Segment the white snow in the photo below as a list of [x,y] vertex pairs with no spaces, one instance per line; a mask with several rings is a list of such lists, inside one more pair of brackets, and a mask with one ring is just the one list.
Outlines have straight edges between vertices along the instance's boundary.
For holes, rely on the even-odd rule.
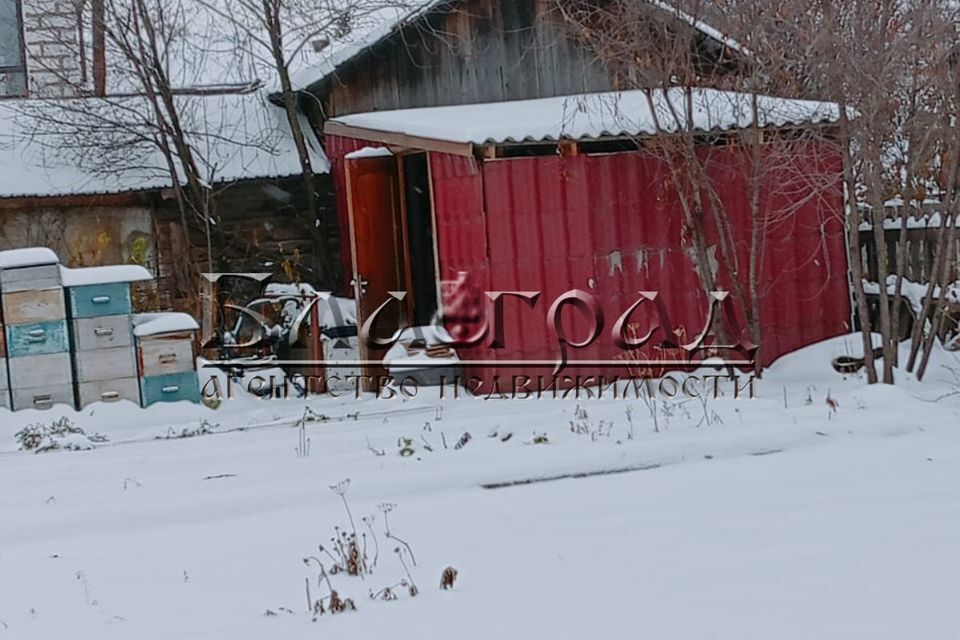
[[[898,196],[893,197],[883,203],[883,206],[897,208],[904,206],[904,201],[902,197]],[[928,196],[919,203],[924,206],[932,206],[941,205],[942,203],[939,197],[932,197]],[[912,202],[917,203],[916,198]],[[868,207],[871,205],[864,204]]]
[[454,341],[445,328],[441,325],[426,325],[422,326],[409,327],[403,330],[398,337],[398,341],[402,341],[423,340],[429,346],[452,344]]
[[651,4],[664,11],[675,16],[688,24],[708,37],[716,41],[724,46],[748,56],[752,56],[751,52],[737,41],[696,17],[684,11],[670,3],[659,0],[646,0]]
[[321,323],[324,328],[330,328],[344,326],[357,326],[357,305],[354,299],[331,296],[326,301],[321,316]]
[[268,283],[264,289],[264,295],[269,297],[274,296],[296,296],[309,297],[322,296],[326,295],[316,291],[314,287],[308,283]]
[[135,314],[133,318],[134,328],[134,335],[138,337],[145,337],[169,333],[199,330],[199,325],[195,319],[187,313],[177,312],[158,312],[154,313]]
[[[685,89],[654,90],[651,103],[644,91],[609,92],[507,102],[373,112],[333,118],[329,122],[357,128],[448,141],[474,144],[590,138],[644,135],[676,131],[686,127],[686,91],[692,92],[692,127],[698,131],[722,131],[752,125],[752,97],[746,94],[703,88]],[[835,122],[839,114],[835,103],[761,96],[758,100],[758,120],[761,127],[795,124]]]
[[427,353],[426,349],[413,344],[422,341],[425,346],[432,347],[453,344],[454,340],[442,325],[428,325],[407,328],[403,330],[397,340],[383,357],[383,362],[391,373],[402,372],[406,369],[412,367],[455,365],[460,361],[456,353],[451,349],[449,355],[434,356]]
[[42,247],[32,247],[30,248],[24,248],[0,251],[0,269],[5,269],[34,266],[57,264],[59,259],[55,252],[48,248]]
[[386,147],[371,147],[367,146],[345,155],[345,159],[358,159],[384,157],[391,157],[395,154]]
[[145,268],[139,265],[111,265],[95,267],[71,268],[61,265],[60,268],[62,284],[66,287],[82,286],[86,285],[140,281],[153,279],[153,275]]
[[[260,401],[241,395],[215,411],[186,403],[141,410],[128,403],[98,404],[77,413],[59,409],[0,414],[0,552],[0,634],[16,638],[289,638],[580,638],[625,637],[822,640],[952,637],[960,588],[955,569],[960,563],[960,396],[938,397],[957,388],[950,370],[960,359],[938,350],[923,384],[900,372],[898,385],[866,387],[861,376],[841,377],[829,368],[832,356],[858,354],[859,336],[841,336],[782,359],[758,382],[759,399],[657,402],[659,431],[642,400],[490,400],[423,395],[411,401],[351,397]],[[352,517],[372,515],[381,550],[377,571],[364,579],[332,575],[333,586],[357,602],[357,611],[309,621],[303,580],[317,577],[301,560],[329,543],[334,526],[349,526],[341,498],[328,488],[347,478]],[[24,424],[55,419],[64,413],[87,432],[102,432],[111,439],[92,450],[38,454],[15,452],[12,434]],[[417,554],[411,570],[421,594],[391,602],[373,601],[367,593],[399,581],[404,573],[383,534],[383,502],[395,503],[389,525]],[[320,418],[304,424],[312,454],[297,457],[298,421],[307,405]],[[453,592],[438,591],[440,571],[450,564],[460,572]],[[567,475],[566,479],[488,491],[483,485]],[[154,440],[186,430],[214,433],[186,439]],[[413,455],[401,457],[397,440],[412,440]],[[578,479],[575,475],[630,469],[647,469]],[[466,432],[473,437],[460,448],[453,448]]]
[[458,364],[460,360],[456,355],[444,356],[431,356],[426,351],[420,350],[413,352],[399,351],[396,344],[384,357],[384,364],[392,375],[401,375],[409,370],[427,367],[454,366]]
[[[435,6],[449,0],[423,0],[419,2],[408,3],[406,8],[402,5],[384,7],[370,11],[367,17],[358,28],[354,28],[345,36],[336,40],[323,52],[320,60],[304,66],[292,75],[291,79],[295,87],[303,89],[323,80],[338,69],[343,64],[370,47],[385,39],[404,26],[411,23]],[[410,9],[411,4],[416,8]]]
[[[915,313],[919,316],[923,305],[923,300],[926,296],[929,288],[929,284],[913,282],[905,278],[901,281],[901,289],[902,295],[910,304]],[[947,285],[947,300],[954,303],[960,301],[960,281]],[[863,288],[865,293],[875,295],[880,293],[880,287],[879,283],[863,280]],[[886,280],[887,294],[896,295],[896,275],[889,275]],[[932,295],[933,299],[939,299],[943,290],[939,286],[934,288]]]
[[[906,218],[907,229],[914,229],[937,228],[941,227],[941,217],[939,212],[934,212],[928,215],[916,216],[910,216]],[[888,217],[884,219],[883,226],[885,230],[900,230],[903,226],[903,218],[898,216],[896,217]],[[870,231],[873,227],[872,222],[868,221],[860,222],[859,231]],[[955,226],[960,227],[960,217],[955,217],[954,222]]]
[[357,325],[357,311],[356,300],[334,296],[327,292],[318,292],[313,286],[308,283],[293,284],[289,283],[269,283],[264,289],[264,296],[268,297],[289,296],[301,296],[305,298],[311,298],[315,296],[320,298],[319,304],[321,309],[321,327],[328,328]]
[[[15,197],[102,194],[159,189],[172,185],[167,166],[157,147],[147,141],[153,132],[143,126],[150,105],[142,98],[85,99],[84,108],[79,110],[76,101],[17,100],[0,102],[0,197]],[[248,179],[294,176],[300,173],[299,161],[283,109],[267,103],[265,91],[242,94],[179,97],[181,114],[199,169],[208,184],[219,184]],[[313,171],[326,174],[330,165],[311,128],[306,129]],[[96,128],[99,119],[114,122],[107,134]]]

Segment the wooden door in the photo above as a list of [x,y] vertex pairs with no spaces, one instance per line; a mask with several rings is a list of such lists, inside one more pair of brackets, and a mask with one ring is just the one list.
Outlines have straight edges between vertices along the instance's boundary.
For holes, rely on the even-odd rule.
[[[353,282],[358,311],[358,324],[361,328],[366,321],[389,297],[389,291],[406,291],[403,264],[401,209],[398,168],[395,156],[346,160],[346,169],[350,235],[354,271]],[[379,313],[372,334],[384,338],[394,333],[402,320],[401,304],[393,303]],[[381,361],[386,350],[368,346],[361,336],[360,343],[360,356],[363,361]],[[363,368],[363,376],[378,376],[387,374],[382,366],[367,364]],[[375,385],[365,383],[364,388],[370,391]]]

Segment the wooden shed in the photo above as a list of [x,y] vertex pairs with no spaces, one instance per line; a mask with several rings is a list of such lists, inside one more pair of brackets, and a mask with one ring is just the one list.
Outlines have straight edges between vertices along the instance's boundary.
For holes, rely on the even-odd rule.
[[[535,305],[514,301],[505,305],[503,345],[496,349],[478,347],[460,354],[468,360],[467,373],[488,380],[493,375],[529,375],[532,369],[547,370],[557,355],[557,340],[544,325],[548,306],[565,291],[580,290],[597,299],[609,326],[636,301],[639,291],[660,291],[675,330],[689,339],[702,328],[708,306],[664,159],[645,151],[635,140],[655,135],[646,92],[634,91],[495,103],[366,113],[334,118],[326,123],[327,150],[334,162],[343,163],[351,257],[362,322],[395,291],[407,291],[406,324],[426,324],[445,305],[439,281],[454,281],[466,274],[477,291],[541,291]],[[840,154],[828,139],[794,144],[789,164],[765,175],[763,206],[791,212],[765,228],[760,280],[764,361],[850,329]],[[694,129],[714,140],[702,150],[732,225],[740,262],[746,264],[750,225],[743,155],[735,134],[742,123],[739,106],[752,97],[709,89],[692,90]],[[838,117],[834,104],[761,97],[762,129],[769,132],[828,125]],[[575,354],[584,367],[567,369],[568,375],[624,374],[615,361],[624,353],[606,336]],[[711,266],[726,290],[746,273],[732,274],[719,263]],[[657,320],[638,313],[638,330],[642,336]],[[651,360],[664,355],[646,351],[639,359]],[[680,89],[655,94],[664,101]]]
[[[559,293],[578,288],[596,298],[610,324],[635,301],[638,291],[660,290],[677,334],[691,336],[701,327],[707,304],[698,271],[709,268],[720,287],[744,286],[747,270],[735,273],[719,260],[717,228],[710,230],[706,255],[694,255],[674,180],[662,154],[647,152],[666,131],[651,120],[675,90],[682,92],[673,105],[692,109],[685,131],[692,135],[729,223],[735,261],[749,261],[748,243],[764,245],[757,266],[763,361],[768,363],[786,352],[849,330],[850,313],[843,217],[842,160],[828,133],[838,114],[834,104],[760,96],[762,107],[754,123],[748,104],[753,97],[725,91],[750,54],[733,39],[662,0],[646,0],[646,19],[659,21],[695,50],[695,87],[664,90],[636,85],[627,71],[599,63],[595,54],[565,32],[554,3],[543,0],[437,0],[360,39],[296,78],[317,99],[303,102],[324,132],[324,146],[331,163],[344,242],[344,272],[351,273],[362,322],[394,291],[407,291],[403,322],[422,325],[451,304],[440,283],[467,276],[478,291],[541,291],[536,305],[506,304],[503,348],[460,350],[468,372],[488,381],[492,374],[531,373],[530,363],[556,360],[556,340],[545,324],[546,309]],[[788,212],[752,240],[743,129],[774,139],[793,139],[789,157],[764,170],[764,206]],[[616,358],[663,359],[661,353],[623,354],[607,337],[576,353],[587,374],[624,373]],[[796,134],[814,129],[825,135]],[[370,349],[371,363],[382,355]]]

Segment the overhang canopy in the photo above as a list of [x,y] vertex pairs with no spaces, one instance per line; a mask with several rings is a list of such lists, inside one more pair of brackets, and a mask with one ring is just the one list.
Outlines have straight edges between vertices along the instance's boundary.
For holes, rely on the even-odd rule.
[[595,140],[675,133],[688,130],[705,133],[715,133],[754,126],[754,112],[759,128],[834,123],[838,120],[839,109],[834,103],[756,95],[756,111],[753,95],[705,88],[684,89],[679,87],[667,90],[611,92],[517,101],[364,113],[333,118],[326,123],[325,132],[399,147],[420,148],[469,155],[475,145]]

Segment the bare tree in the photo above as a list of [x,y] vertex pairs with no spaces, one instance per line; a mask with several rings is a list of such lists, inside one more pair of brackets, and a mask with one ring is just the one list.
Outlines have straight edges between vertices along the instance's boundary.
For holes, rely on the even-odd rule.
[[924,165],[926,182],[931,184],[939,191],[941,207],[933,274],[928,283],[922,309],[914,328],[907,370],[913,371],[918,355],[921,359],[915,374],[922,379],[928,364],[934,340],[946,314],[947,297],[946,290],[950,274],[955,271],[957,211],[960,206],[960,129],[957,125],[960,118],[960,52],[955,44],[960,38],[960,8],[946,0],[938,13],[941,31],[937,38],[936,55],[929,56],[924,75],[936,100],[933,130],[936,142],[929,163]]
[[[209,33],[202,32],[204,24],[196,25],[195,6],[180,0],[99,0],[97,13],[86,15],[79,29],[92,29],[103,41],[104,53],[94,56],[95,66],[102,64],[106,68],[92,79],[65,73],[60,80],[76,98],[12,103],[20,118],[20,141],[42,157],[31,159],[50,168],[74,167],[80,179],[95,179],[117,189],[168,188],[177,204],[185,237],[201,237],[207,270],[215,270],[218,233],[217,200],[230,183],[220,180],[224,167],[242,167],[278,152],[281,130],[265,115],[270,108],[259,95],[250,95],[259,85],[242,83],[201,86],[208,75],[222,77],[230,72],[221,66],[207,74]],[[187,297],[195,296],[197,281],[175,283]],[[201,266],[185,256],[195,275]]]
[[[757,23],[780,34],[787,32],[794,48],[784,53],[805,70],[808,83],[842,106],[840,135],[846,157],[845,166],[848,196],[848,230],[851,248],[850,263],[863,333],[868,379],[877,381],[872,355],[872,328],[863,289],[859,236],[861,201],[877,248],[879,327],[883,356],[883,382],[892,384],[898,360],[899,311],[903,298],[908,213],[920,208],[926,195],[932,191],[942,198],[945,209],[944,222],[952,216],[957,167],[944,166],[956,158],[957,134],[950,114],[955,113],[955,85],[951,85],[949,60],[956,37],[956,8],[950,0],[850,0],[843,2],[790,3],[777,0],[759,0],[758,15],[771,17]],[[887,200],[895,195],[903,201],[905,212],[901,215],[895,263],[890,265],[885,231],[892,226],[887,218]],[[922,316],[915,327],[914,346],[925,323]],[[949,239],[939,241],[938,251],[947,251]],[[911,355],[907,368],[912,368],[915,355]]]
[[[762,95],[773,91],[780,68],[776,61],[767,62],[730,37],[707,37],[697,15],[698,6],[688,7],[690,14],[652,3],[615,0],[600,3],[589,0],[556,0],[556,11],[564,22],[614,75],[620,87],[644,92],[655,135],[637,141],[638,148],[663,162],[683,217],[683,234],[704,293],[723,287],[730,288],[737,315],[746,320],[749,336],[728,336],[761,344],[761,301],[777,283],[777,274],[762,274],[765,253],[771,232],[790,224],[799,209],[838,194],[837,166],[810,167],[797,161],[814,145],[835,145],[822,127],[808,126],[775,131],[765,127],[783,117],[778,104]],[[735,227],[724,189],[728,189],[731,164],[742,180],[749,211],[749,224]],[[712,131],[703,122],[728,122],[732,119],[739,124],[737,131]],[[836,119],[836,108],[823,104],[822,119]],[[734,90],[726,93],[702,91],[703,86]],[[758,372],[763,366],[763,355],[758,351],[756,358]]]
[[[621,1],[555,0],[560,14],[627,88],[640,88],[652,95],[667,87],[714,86],[734,89],[746,96],[769,94],[830,100],[838,106],[836,127],[803,131],[808,144],[829,144],[842,155],[851,284],[860,321],[869,382],[893,382],[901,330],[899,313],[905,283],[907,214],[891,225],[885,205],[892,196],[903,200],[907,212],[920,209],[925,198],[933,194],[943,203],[934,270],[914,333],[908,370],[922,352],[917,376],[922,376],[939,323],[945,312],[946,297],[935,295],[953,268],[948,257],[954,255],[960,145],[958,123],[958,5],[951,0],[861,0],[798,2],[791,0],[688,0],[679,4],[685,13],[662,4]],[[738,142],[745,153],[752,227],[748,265],[740,264],[730,245],[722,201],[710,184],[709,155],[696,150],[703,137],[689,131],[691,90],[667,95],[685,96],[666,108],[666,117],[657,124],[658,133],[670,134],[644,143],[644,150],[660,147],[659,156],[670,165],[703,285],[708,288],[717,277],[702,268],[705,242],[699,239],[708,223],[716,227],[719,264],[728,275],[747,272],[745,289],[729,282],[755,337],[759,341],[757,265],[762,264],[764,229],[791,212],[772,212],[763,196],[777,170],[787,162],[791,148],[778,155],[758,124],[763,116],[755,107],[745,109],[751,117]],[[880,277],[877,327],[872,325],[864,282],[860,227],[873,234]],[[727,29],[734,39],[717,34],[705,39],[696,17],[707,14]],[[873,330],[880,333],[883,358],[882,379],[873,362]],[[900,226],[895,259],[887,253],[886,230]],[[811,194],[830,188],[825,184],[809,185]],[[677,19],[663,20],[665,6]],[[728,48],[718,53],[712,38]]]
[[[411,3],[395,0],[199,0],[207,10],[225,25],[220,36],[225,43],[248,58],[255,69],[276,78],[276,87],[296,146],[308,202],[308,212],[318,235],[321,228],[315,183],[315,171],[310,159],[306,139],[310,124],[304,113],[320,105],[313,95],[295,86],[292,70],[303,63],[309,53],[324,55],[358,32],[369,31],[381,23],[387,15],[397,18]],[[323,238],[315,236],[315,243],[330,281],[339,281],[339,264],[335,247],[323,244]]]

